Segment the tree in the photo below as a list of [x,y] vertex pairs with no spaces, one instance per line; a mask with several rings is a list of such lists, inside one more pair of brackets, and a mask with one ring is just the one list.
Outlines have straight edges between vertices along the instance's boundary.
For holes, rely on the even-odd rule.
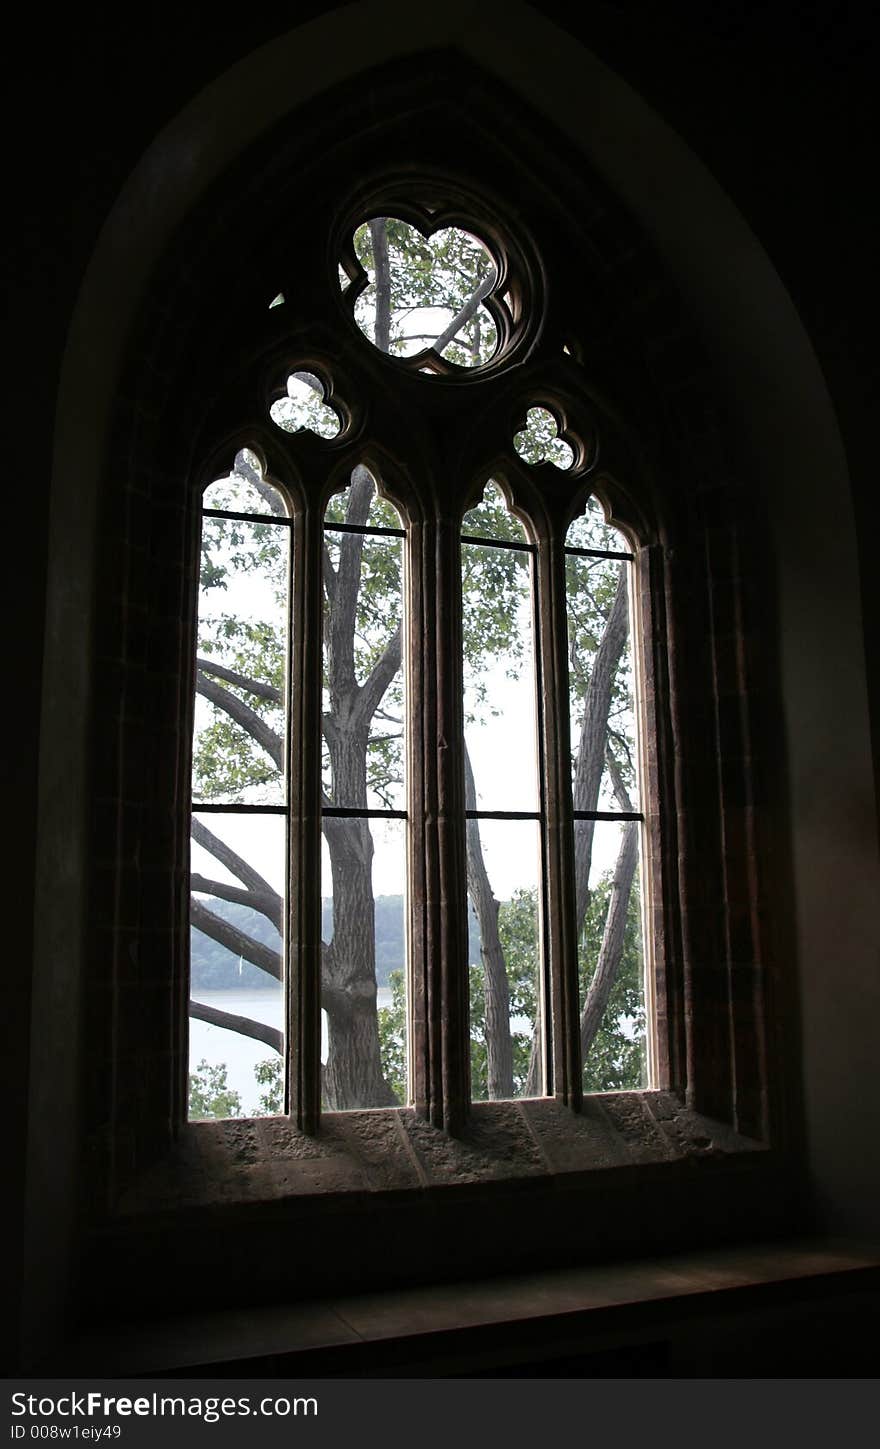
[[211,1064],[203,1058],[189,1076],[189,1114],[191,1118],[225,1118],[241,1116],[241,1095],[227,1086],[227,1066],[220,1064]]
[[[324,535],[325,803],[357,811],[398,798],[402,764],[400,547],[354,529],[400,526],[394,509],[377,496],[376,481],[365,467],[355,467],[348,488],[331,501],[327,518],[346,527]],[[203,533],[197,691],[207,713],[197,729],[194,770],[198,798],[254,801],[271,796],[283,766],[285,531],[267,523],[212,518]],[[328,1045],[322,1091],[328,1108],[390,1105],[403,1099],[403,980],[395,981],[392,1008],[377,1012],[372,868],[374,845],[366,817],[324,817],[324,833],[333,881],[332,935],[323,943],[322,994]],[[484,361],[494,347],[494,323],[481,304],[494,280],[494,265],[479,243],[452,229],[427,241],[399,220],[377,218],[358,230],[354,246],[371,283],[356,302],[356,317],[365,333],[384,351],[412,353],[429,344],[464,366]],[[484,861],[477,820],[467,828],[468,889],[479,926],[481,963],[472,967],[473,1072],[476,1094],[499,1098],[539,1089],[535,1044],[538,1018],[534,927],[527,945],[525,923],[535,905],[524,897],[498,903]],[[596,810],[604,775],[621,809],[634,775],[629,748],[614,719],[628,709],[621,665],[625,652],[627,605],[624,567],[607,560],[600,568],[571,556],[571,671],[576,698],[583,703],[574,768],[575,809]],[[280,928],[283,902],[277,891],[201,818],[193,822],[193,839],[235,882],[195,872],[192,925],[274,979],[281,976],[280,952],[222,915],[199,895],[245,906]],[[485,680],[491,659],[518,659],[517,611],[529,587],[524,557],[514,551],[464,549],[464,648],[475,674]],[[636,855],[634,826],[621,844],[618,867],[604,894],[606,927],[584,1002],[584,1044],[589,1049],[621,971]],[[230,478],[215,485],[210,504],[240,509],[243,489],[276,518],[284,507],[253,454],[243,451]],[[285,428],[331,431],[318,379],[298,372],[272,415]],[[464,525],[503,540],[523,537],[499,490],[491,486]],[[578,927],[586,941],[591,901],[592,822],[577,822]],[[263,1041],[280,1054],[284,1045],[277,1029],[193,1001],[192,1015]],[[265,607],[249,615],[211,608],[240,579],[260,580]],[[526,460],[558,456],[544,412],[515,441]],[[265,1110],[279,1110],[279,1074],[267,1066],[262,1077]],[[466,802],[473,809],[473,774],[466,760]],[[593,543],[605,525],[595,516],[588,524]],[[477,707],[492,706],[477,690]]]
[[[599,1024],[592,1036],[585,1057],[584,1087],[588,1091],[605,1091],[637,1088],[645,1083],[645,1009],[642,972],[641,917],[638,888],[633,888],[629,895],[620,958]],[[614,870],[603,874],[593,891],[583,930],[580,954],[580,985],[582,1002],[590,1000],[590,987],[599,969],[603,939],[606,933]]]

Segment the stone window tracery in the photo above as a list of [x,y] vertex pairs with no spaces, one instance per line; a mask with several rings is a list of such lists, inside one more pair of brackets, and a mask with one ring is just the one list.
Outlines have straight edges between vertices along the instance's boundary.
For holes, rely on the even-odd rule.
[[[335,315],[308,276],[287,276],[267,307],[272,324],[263,408],[238,400],[233,471],[205,489],[202,507],[200,637],[196,690],[193,856],[213,867],[193,870],[191,1036],[228,1029],[210,1062],[190,1047],[191,1116],[291,1112],[301,1129],[315,1131],[322,1111],[413,1105],[437,1125],[459,1131],[473,1100],[552,1095],[576,1108],[584,1091],[646,1085],[654,1051],[636,881],[643,815],[633,799],[641,763],[629,638],[632,590],[628,541],[606,523],[592,486],[614,497],[614,479],[597,473],[599,422],[570,349],[542,341],[542,266],[535,250],[484,208],[450,202],[436,182],[432,204],[412,205],[391,186],[384,209],[342,232]],[[222,1076],[232,1034],[277,1053],[252,1065],[264,1091],[245,1105]],[[210,980],[258,985],[258,972],[277,984],[273,995],[239,1012],[234,996],[212,1003]],[[322,311],[334,319],[321,349],[308,350]],[[273,837],[274,866],[263,867],[262,825]],[[215,815],[251,848],[210,827]],[[205,1107],[206,1078],[214,1081],[216,1110]]]

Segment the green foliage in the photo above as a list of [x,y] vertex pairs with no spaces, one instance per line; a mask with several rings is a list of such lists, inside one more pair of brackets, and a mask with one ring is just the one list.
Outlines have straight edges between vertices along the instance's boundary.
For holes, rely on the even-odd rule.
[[[601,1027],[595,1037],[584,1066],[584,1090],[588,1092],[634,1089],[644,1084],[646,1067],[645,1052],[646,1019],[643,980],[643,959],[638,878],[630,891],[621,960]],[[613,872],[608,872],[598,882],[592,892],[579,945],[580,999],[583,1003],[598,961],[607,913]]]
[[[645,1011],[642,979],[642,954],[638,888],[634,884],[629,901],[622,959],[602,1024],[593,1043],[584,1071],[584,1090],[592,1092],[638,1088],[644,1081]],[[539,950],[535,891],[520,890],[499,908],[499,935],[506,963],[510,997],[515,1095],[524,1093],[533,1049],[533,1026],[537,1012]],[[389,977],[393,993],[391,1006],[378,1009],[383,1072],[401,1103],[405,1102],[405,1007],[403,971],[393,971]],[[472,1094],[475,1100],[485,1100],[488,1094],[484,980],[483,967],[472,960],[469,972]],[[583,1003],[599,955],[613,871],[607,872],[593,890],[580,945],[580,998]]]
[[[527,552],[465,543],[461,544],[463,646],[468,719],[482,716],[485,708],[496,714],[487,684],[487,669],[500,664],[510,678],[518,673],[531,626],[524,614],[530,595],[530,556]],[[482,500],[464,515],[461,533],[496,541],[527,542],[523,526],[510,511],[498,485],[490,480],[485,487]]]
[[270,522],[244,522],[240,520],[210,517],[202,522],[202,568],[200,583],[202,588],[227,588],[235,575],[259,575],[267,579],[273,588],[277,602],[281,605],[286,595],[286,576],[278,569],[279,561],[286,552],[288,527]]
[[396,969],[388,975],[392,993],[391,1006],[378,1008],[379,1041],[383,1075],[393,1091],[400,1105],[405,1105],[407,1097],[406,1064],[406,1019],[404,971]]
[[225,1064],[212,1065],[203,1058],[189,1077],[189,1097],[188,1114],[190,1120],[221,1119],[239,1117],[243,1114],[240,1094],[227,1086],[227,1068]]
[[462,533],[481,537],[488,540],[527,543],[525,527],[510,510],[501,488],[493,479],[485,485],[481,500],[465,513],[462,522]]
[[571,466],[573,459],[572,449],[558,435],[558,425],[554,416],[545,408],[533,408],[528,410],[525,428],[514,436],[514,449],[524,461],[533,464],[548,462],[563,471]]
[[[210,518],[203,521],[199,613],[198,655],[239,676],[239,682],[215,678],[227,694],[244,702],[278,737],[283,729],[283,692],[286,652],[288,528],[270,523],[244,524],[236,520]],[[225,710],[201,698],[194,737],[193,786],[195,798],[253,802],[270,783],[280,778],[279,768],[243,725],[232,720]],[[215,612],[211,607],[216,590],[233,606]],[[248,687],[248,683],[277,692],[275,701]]]
[[[514,1093],[521,1096],[525,1090],[532,1055],[538,996],[538,964],[540,957],[536,896],[534,891],[518,890],[511,899],[499,905],[498,930],[507,972],[512,1033]],[[472,961],[469,970],[472,1097],[477,1101],[488,1098],[484,969]]]
[[275,400],[270,409],[270,415],[275,423],[287,432],[310,431],[325,439],[335,437],[340,431],[340,420],[334,409],[323,401],[323,390],[317,377],[307,372],[299,375],[293,374],[288,378],[288,396]]
[[258,753],[252,738],[245,729],[216,710],[214,719],[198,733],[193,764],[193,794],[202,802],[217,799],[239,803],[244,799],[254,800],[254,793],[280,778],[281,773],[262,752]]
[[278,1115],[284,1111],[284,1089],[283,1066],[281,1058],[277,1055],[257,1063],[253,1069],[256,1082],[267,1089],[259,1096],[258,1110],[260,1115]]
[[[240,1094],[227,1086],[228,1069],[225,1063],[213,1064],[203,1058],[189,1077],[189,1120],[223,1119],[241,1117],[243,1112]],[[283,1066],[280,1056],[256,1063],[254,1069],[255,1081],[266,1089],[259,1097],[258,1115],[276,1115],[282,1113],[284,1091]]]
[[[645,1014],[642,980],[641,927],[637,886],[633,887],[629,901],[622,959],[603,1020],[584,1068],[584,1089],[591,1092],[635,1088],[643,1083]],[[539,951],[535,892],[521,890],[499,908],[499,935],[505,958],[510,995],[515,1093],[522,1094],[528,1075],[537,1005]],[[580,945],[580,997],[582,1004],[599,955],[613,871],[607,872],[593,890]],[[472,1092],[477,1101],[487,1097],[484,978],[482,965],[470,965],[471,1055]]]

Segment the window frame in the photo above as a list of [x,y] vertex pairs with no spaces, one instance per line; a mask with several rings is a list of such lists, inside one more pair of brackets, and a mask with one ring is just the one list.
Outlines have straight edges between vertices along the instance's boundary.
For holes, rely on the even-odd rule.
[[[105,1041],[89,1074],[89,1131],[115,1223],[120,1193],[143,1206],[154,1167],[162,1176],[165,1211],[176,1213],[194,1154],[214,1163],[202,1207],[222,1199],[244,1205],[250,1194],[228,1150],[237,1125],[191,1124],[184,1129],[186,858],[181,780],[188,781],[187,701],[192,697],[191,639],[184,621],[193,618],[200,483],[222,472],[237,447],[262,439],[273,456],[283,453],[293,507],[315,534],[328,495],[345,487],[354,460],[376,465],[391,499],[411,519],[413,618],[438,633],[449,656],[456,646],[454,621],[442,611],[443,590],[457,586],[457,540],[461,508],[450,509],[445,477],[430,471],[416,425],[408,418],[387,455],[366,442],[372,423],[353,403],[328,476],[326,441],[301,439],[294,452],[266,423],[265,404],[293,353],[345,405],[357,392],[351,333],[340,339],[336,312],[319,317],[308,333],[294,325],[282,347],[272,329],[278,318],[262,314],[277,291],[284,217],[295,218],[302,186],[315,178],[298,133],[271,155],[271,185],[285,157],[297,187],[276,201],[276,224],[252,248],[252,272],[215,225],[216,254],[204,255],[185,346],[168,353],[169,327],[185,314],[193,280],[189,258],[205,237],[204,210],[193,217],[155,291],[167,299],[159,326],[144,317],[134,395],[147,396],[140,368],[145,353],[161,406],[118,410],[116,466],[124,459],[128,509],[119,522],[104,520],[104,537],[124,539],[119,588],[115,574],[104,595],[125,598],[119,641],[105,638],[117,620],[108,613],[96,651],[115,666],[121,658],[124,682],[120,719],[97,773],[96,840],[115,842],[115,854],[95,875],[99,918],[105,899],[119,906],[114,920],[111,963],[97,940],[98,968],[115,974],[113,1012],[96,1003],[94,1031],[116,1031],[110,1129],[104,1127]],[[538,478],[509,454],[524,404],[548,401],[561,418],[593,416],[603,450],[589,479],[612,523],[640,540],[637,567],[647,713],[647,798],[664,828],[652,834],[650,876],[654,883],[659,1092],[615,1096],[579,1112],[548,1101],[548,1112],[512,1114],[527,1121],[543,1155],[539,1174],[558,1209],[560,1181],[586,1195],[594,1212],[604,1168],[656,1170],[657,1191],[676,1191],[682,1175],[708,1150],[719,1156],[700,1178],[714,1204],[706,1221],[724,1221],[730,1194],[724,1168],[735,1158],[743,1181],[762,1181],[749,1201],[757,1222],[768,1199],[752,1149],[769,1141],[766,1059],[759,1039],[766,1012],[760,958],[755,963],[759,988],[735,1000],[728,962],[717,942],[694,941],[707,859],[712,882],[745,878],[756,899],[745,848],[720,854],[715,835],[737,772],[748,783],[752,763],[744,754],[721,779],[714,751],[705,747],[705,717],[724,670],[740,681],[751,666],[734,637],[716,629],[714,616],[704,637],[692,603],[706,583],[710,514],[698,490],[694,506],[674,475],[677,466],[712,469],[712,448],[672,455],[662,404],[646,380],[632,334],[603,333],[597,286],[590,289],[588,208],[577,187],[554,193],[570,197],[571,213],[549,207],[542,181],[517,195],[527,231],[558,226],[548,276],[557,271],[564,244],[577,244],[586,299],[560,286],[547,294],[541,335],[486,379],[487,403],[477,433],[460,432],[456,465],[460,478],[501,478],[559,555],[555,569],[544,559],[545,595],[564,618],[563,509],[549,469]],[[512,1177],[534,1173],[517,1147],[506,1167],[462,1168],[468,1144],[488,1123],[500,1142],[510,1120],[507,1103],[481,1103],[469,1115],[445,1109],[443,1079],[466,1080],[467,1043],[431,1041],[416,1108],[434,1129],[457,1134],[453,1168],[439,1177],[429,1168],[431,1186],[442,1183],[450,1214],[457,1189],[466,1194],[476,1180],[501,1210]],[[435,842],[423,840],[417,858],[433,890],[413,928],[437,942],[434,972],[423,972],[418,987],[435,1002],[457,989],[453,954],[466,952],[449,927],[443,936],[441,879]],[[503,214],[505,156],[495,147],[496,125],[459,132],[471,169],[461,185],[484,184],[486,209]],[[630,1095],[641,1098],[632,1110],[649,1118],[651,1144],[633,1156],[574,1148],[606,1116],[625,1136]],[[426,758],[462,709],[447,689],[438,700],[420,700],[414,748]],[[131,708],[148,681],[160,680],[155,744]],[[460,788],[448,763],[434,777],[431,804],[461,807]],[[441,427],[444,400],[467,383],[436,377],[425,426]],[[295,1020],[319,1039],[320,1006],[313,991],[290,1003]],[[351,1125],[325,1119],[315,1149],[344,1139],[349,1161],[357,1161]],[[145,664],[139,652],[139,621],[145,615],[168,624]],[[749,580],[711,578],[731,613]],[[298,1201],[305,1190],[317,1209],[334,1190],[332,1176],[292,1190]],[[321,618],[320,579],[299,577],[313,619]],[[295,825],[320,846],[318,811],[305,808]],[[592,306],[590,351],[577,347],[578,317]],[[396,411],[416,380],[395,369]],[[335,201],[317,193],[340,226],[338,174],[331,179]],[[241,204],[232,178],[224,178],[222,209]],[[267,194],[266,175],[245,173],[250,194]],[[603,197],[621,230],[620,253],[628,256],[625,218]],[[405,454],[420,460],[417,487],[398,459]],[[364,175],[359,157],[348,158],[359,185],[380,185]],[[393,145],[399,143],[406,116],[387,122]],[[410,1180],[392,1184],[417,1209]],[[731,502],[731,533],[742,516],[742,498]],[[218,316],[217,291],[229,297],[230,313]],[[549,368],[536,356],[541,340],[553,355]],[[291,901],[307,927],[308,902]],[[316,259],[330,277],[335,255]],[[455,149],[455,129],[443,137],[443,150]],[[711,1113],[725,1133],[692,1114]],[[421,1241],[408,1259],[410,1274],[421,1253]],[[578,372],[561,359],[564,342]],[[320,655],[308,665],[320,680]],[[347,1191],[364,1178],[353,1169]],[[239,296],[228,278],[245,279]],[[113,787],[125,786],[121,810]]]
[[[302,898],[303,880],[320,879],[319,790],[306,776],[320,759],[320,690],[316,707],[313,692],[321,675],[322,576],[318,549],[328,498],[343,490],[357,464],[368,468],[406,525],[407,694],[412,701],[408,780],[411,1098],[419,1115],[454,1135],[462,1132],[471,1108],[466,911],[448,902],[466,902],[464,776],[457,752],[462,739],[460,579],[461,520],[490,477],[499,482],[514,513],[522,519],[535,553],[536,664],[540,685],[541,791],[548,812],[544,826],[545,989],[549,987],[553,1052],[544,1062],[547,1092],[577,1112],[583,1098],[573,896],[573,820],[570,796],[564,534],[594,492],[612,523],[643,548],[657,533],[635,498],[645,493],[644,466],[617,421],[597,401],[572,324],[565,345],[550,327],[547,267],[533,236],[496,197],[438,171],[400,172],[392,163],[359,183],[353,198],[335,186],[323,226],[330,243],[318,266],[313,248],[304,249],[312,277],[301,302],[281,271],[264,282],[265,309],[278,294],[292,299],[268,311],[273,324],[264,338],[253,318],[246,364],[232,370],[199,434],[195,452],[212,460],[201,479],[227,467],[231,449],[253,447],[294,496],[294,673],[289,684],[300,714],[291,718],[291,816],[290,859],[300,861],[299,877],[291,882],[288,1037],[295,1062],[288,1107],[300,1130],[314,1135],[320,1120],[320,971],[320,908]],[[419,373],[424,354],[401,359],[379,352],[354,322],[353,305],[367,281],[350,242],[356,227],[373,215],[391,214],[433,231],[455,224],[487,242],[497,262],[497,288],[510,300],[499,316],[503,340],[495,358],[470,370],[445,364],[428,378]],[[286,431],[269,420],[269,410],[293,372],[314,374],[343,424],[335,438]],[[516,454],[513,441],[533,406],[548,408],[573,456],[569,469],[527,464]],[[662,857],[654,857],[653,874],[643,873],[644,894],[669,898],[669,884],[659,879]],[[672,1084],[666,1040],[653,1051],[656,1086]],[[631,635],[655,630],[652,599]],[[340,256],[351,284],[341,291],[335,280]],[[654,728],[650,707],[643,707],[642,734]],[[662,934],[646,961],[663,952]],[[656,1019],[663,1034],[668,1013],[659,1011]]]

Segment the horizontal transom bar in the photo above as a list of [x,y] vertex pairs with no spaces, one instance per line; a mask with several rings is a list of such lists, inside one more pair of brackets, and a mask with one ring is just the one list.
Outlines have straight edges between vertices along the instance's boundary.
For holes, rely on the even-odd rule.
[[573,811],[573,819],[578,820],[584,819],[598,821],[644,821],[643,813],[620,811],[615,812],[591,811]]
[[327,817],[338,818],[367,818],[408,819],[407,812],[399,810],[385,809],[370,809],[335,807],[326,806],[322,808],[322,814]]
[[406,537],[405,529],[382,526],[359,525],[324,520],[323,527],[325,532],[344,532],[365,535],[373,535],[399,537]]
[[523,542],[471,535],[461,533],[461,542],[473,545],[501,548],[533,554],[537,552],[536,545],[523,541]]
[[204,518],[214,518],[271,525],[292,526],[293,520],[289,515],[268,513],[262,514],[204,508],[201,513]]
[[581,548],[565,545],[564,552],[573,556],[603,559],[616,559],[633,562],[634,556],[631,552],[622,551]]
[[272,805],[262,804],[250,804],[238,802],[221,803],[213,802],[193,802],[191,807],[192,813],[242,813],[288,815],[289,807],[285,804]]

